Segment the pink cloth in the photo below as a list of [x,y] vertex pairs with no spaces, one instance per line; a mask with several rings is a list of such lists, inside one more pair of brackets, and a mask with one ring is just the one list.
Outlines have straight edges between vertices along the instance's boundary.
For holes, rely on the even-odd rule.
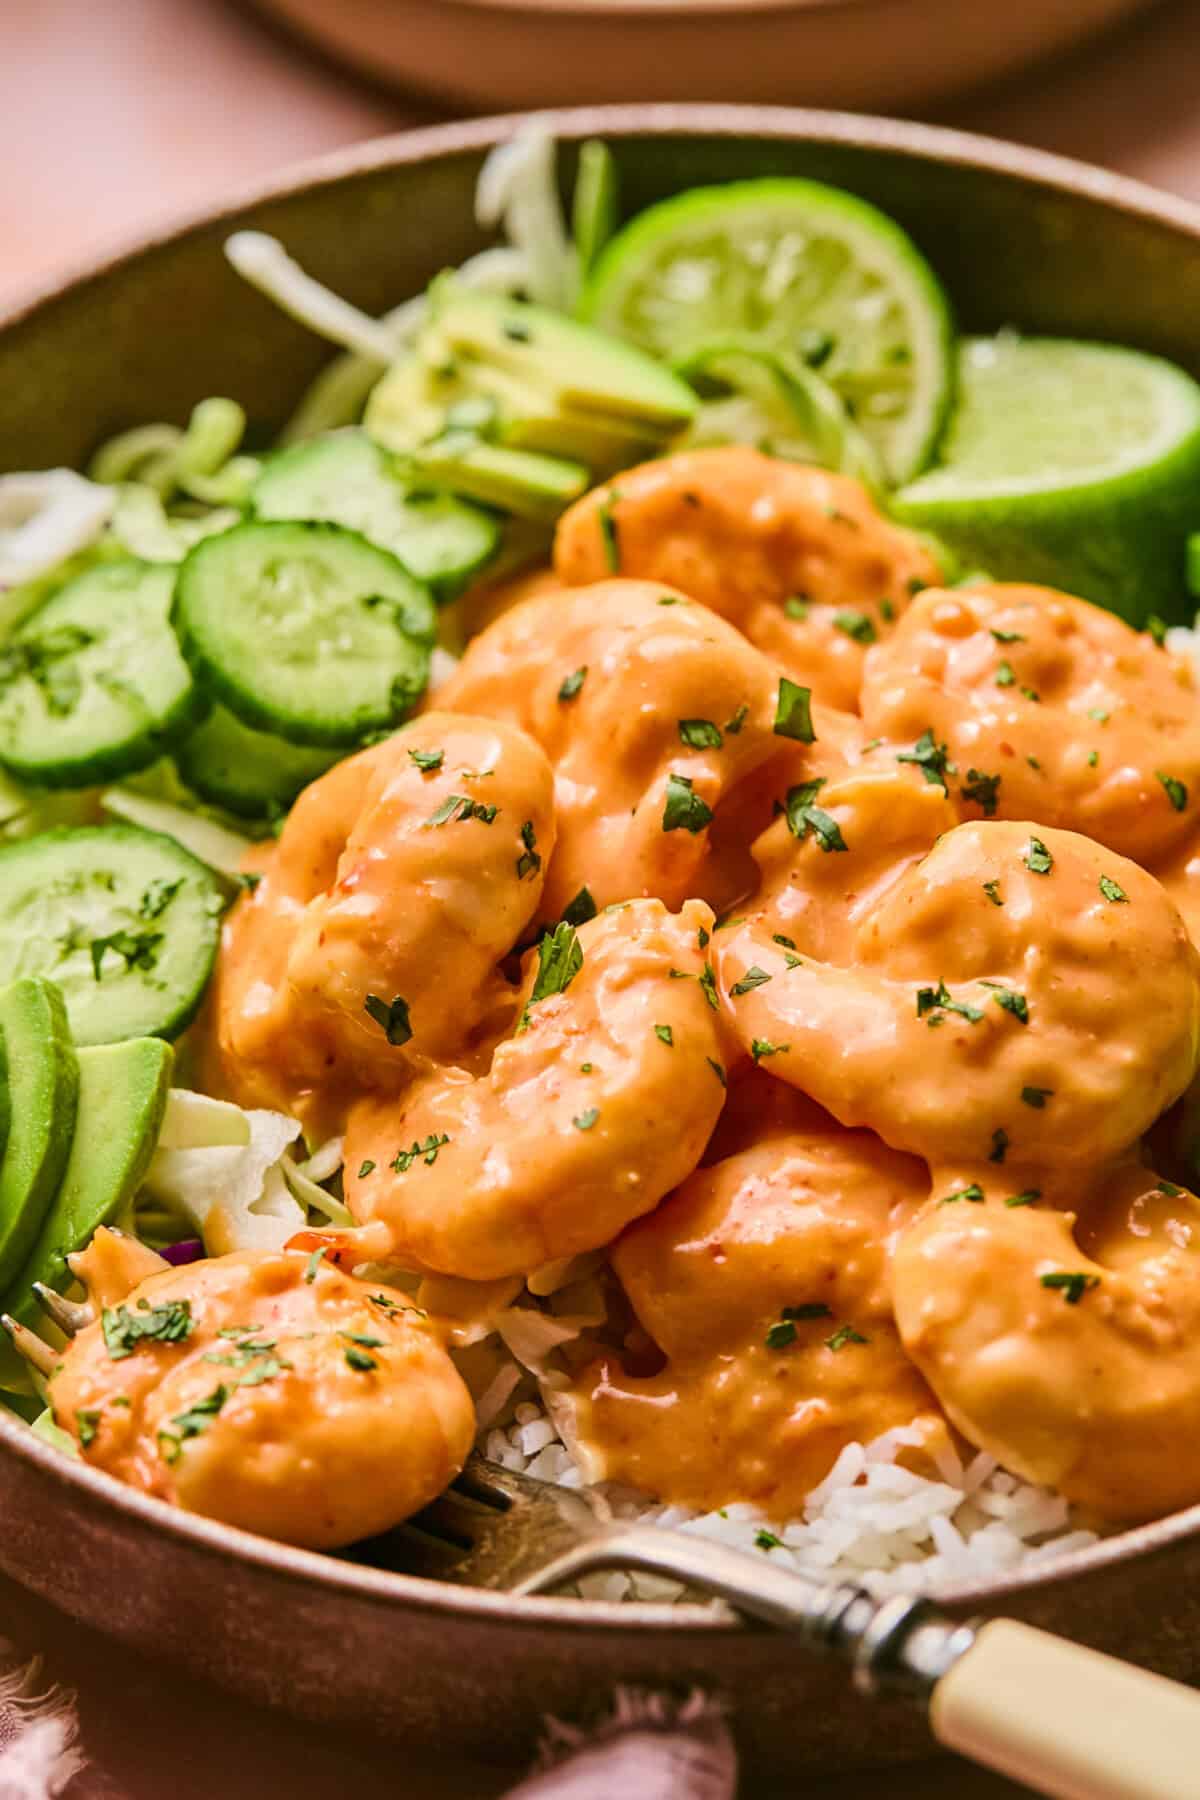
[[610,1800],[623,1794],[639,1800],[733,1800],[737,1777],[736,1755],[730,1733],[718,1705],[696,1693],[679,1707],[660,1696],[622,1689],[617,1691],[611,1716],[592,1732],[555,1722],[549,1726],[539,1769],[509,1792],[505,1800]]

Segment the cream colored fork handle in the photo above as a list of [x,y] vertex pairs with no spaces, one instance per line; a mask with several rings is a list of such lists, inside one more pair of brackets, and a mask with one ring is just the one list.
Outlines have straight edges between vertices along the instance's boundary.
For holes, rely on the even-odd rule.
[[979,1626],[974,1644],[936,1684],[929,1710],[933,1731],[943,1745],[1060,1800],[1186,1800],[1200,1794],[1200,1692],[1013,1621],[997,1620]]

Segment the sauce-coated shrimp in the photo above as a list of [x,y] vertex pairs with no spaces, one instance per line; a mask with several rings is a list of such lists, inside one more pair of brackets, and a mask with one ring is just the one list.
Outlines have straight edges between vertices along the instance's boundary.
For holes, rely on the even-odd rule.
[[1191,665],[1097,606],[1047,589],[1003,584],[923,593],[886,641],[868,652],[860,704],[867,737],[909,744],[928,732],[956,766],[960,785],[979,775],[991,788],[989,811],[1002,818],[1027,819],[1080,832],[1150,867],[1194,830],[1200,798],[1200,702]]
[[927,1448],[947,1438],[935,1401],[901,1346],[890,1308],[890,1238],[929,1196],[928,1170],[864,1132],[846,1132],[812,1106],[767,1132],[754,1146],[694,1173],[656,1212],[628,1228],[613,1250],[612,1263],[640,1324],[667,1360],[659,1373],[632,1375],[613,1356],[582,1372],[573,1390],[579,1435],[597,1472],[673,1502],[706,1509],[734,1500],[757,1502],[777,1520],[794,1516],[848,1441],[866,1441],[895,1426],[912,1427]]
[[[395,1088],[425,1058],[459,1054],[509,992],[495,970],[539,910],[544,873],[555,843],[552,771],[536,742],[506,724],[438,712],[425,715],[379,745],[337,766],[301,793],[254,893],[238,905],[225,927],[217,977],[216,1017],[225,1082],[237,1099],[306,1111],[313,1091],[327,1107],[346,1083]],[[387,1007],[400,1000],[391,1029],[365,1009],[369,995]]]
[[722,904],[746,874],[735,847],[730,853],[735,876],[710,846],[710,820],[718,831],[727,806],[740,818],[746,785],[770,760],[807,763],[804,744],[774,732],[779,674],[739,633],[707,610],[656,584],[609,580],[585,589],[555,593],[520,604],[475,640],[440,698],[446,707],[512,721],[539,741],[555,768],[558,847],[548,874],[542,913],[555,919],[585,886],[597,904],[652,895],[675,909],[691,896]]
[[[894,1304],[903,1342],[958,1428],[1011,1469],[1115,1521],[1142,1520],[1197,1501],[1200,1491],[1200,1201],[1128,1160],[1109,1170],[1083,1174],[1075,1184],[1079,1213],[1057,1208],[1031,1191],[1017,1192],[993,1170],[981,1175],[975,1203],[934,1204],[903,1233],[894,1254]],[[935,1180],[934,1193],[961,1188],[957,1178]]]
[[697,1165],[723,1099],[718,1016],[701,978],[711,911],[694,901],[673,917],[658,901],[639,901],[607,912],[572,934],[567,926],[527,961],[518,1030],[496,1048],[488,1074],[476,1079],[460,1069],[445,1070],[410,1089],[401,1102],[366,1098],[350,1114],[346,1143],[346,1196],[366,1255],[412,1268],[482,1280],[518,1273],[607,1244],[625,1224],[649,1210]]
[[941,572],[920,539],[884,518],[861,483],[845,476],[772,458],[747,446],[689,451],[641,465],[579,500],[559,522],[554,563],[564,582],[574,585],[601,580],[617,568],[623,575],[669,584],[721,615],[826,706],[857,710],[865,646],[888,632],[919,589],[939,580]]
[[[958,825],[860,914],[836,962],[815,959],[780,942],[769,921],[752,920],[720,933],[714,943],[719,988],[741,1044],[776,1075],[815,1098],[846,1125],[869,1127],[894,1146],[931,1159],[1014,1159],[1095,1162],[1128,1148],[1188,1085],[1200,1054],[1200,962],[1175,907],[1153,876],[1086,838],[1038,826],[996,821]],[[852,807],[834,808],[829,821],[852,843]]]
[[432,1500],[460,1470],[474,1436],[474,1411],[468,1392],[430,1322],[398,1294],[385,1292],[296,1253],[241,1252],[150,1276],[75,1338],[49,1384],[49,1400],[58,1424],[76,1437],[85,1460],[140,1490],[192,1511],[293,1544],[326,1550],[390,1528]]

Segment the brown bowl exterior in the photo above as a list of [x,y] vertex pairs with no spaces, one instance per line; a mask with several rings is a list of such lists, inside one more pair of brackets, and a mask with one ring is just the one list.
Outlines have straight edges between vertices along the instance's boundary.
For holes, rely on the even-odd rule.
[[[494,1754],[523,1753],[545,1711],[580,1717],[622,1681],[711,1688],[728,1698],[744,1750],[771,1770],[895,1759],[928,1747],[923,1725],[902,1707],[859,1699],[840,1666],[795,1653],[784,1640],[699,1608],[507,1599],[280,1547],[151,1502],[60,1456],[14,1421],[0,1417],[0,1568],[74,1616],[240,1692],[312,1719]],[[206,393],[235,395],[264,430],[276,426],[328,352],[232,274],[220,242],[234,224],[275,231],[310,270],[376,313],[482,245],[470,204],[480,158],[514,123],[496,119],[385,140],[324,160],[31,301],[0,324],[0,470],[82,461],[99,438],[140,420],[179,419]],[[1114,339],[1169,355],[1200,373],[1200,211],[1096,170],[955,133],[842,115],[723,107],[637,107],[561,113],[548,121],[567,148],[601,134],[615,150],[630,211],[694,183],[796,172],[845,185],[894,213],[932,257],[967,329],[1019,328]],[[1182,1678],[1200,1679],[1200,1507],[1057,1561],[1047,1572],[962,1589],[950,1598],[956,1614],[1001,1610]]]
[[1144,4],[1147,0],[1023,0],[1022,5],[962,4],[960,0],[335,0],[257,0],[255,4],[338,58],[372,77],[469,107],[527,107],[635,100],[772,102],[860,108],[912,108],[1010,72],[1032,59],[1058,52]]

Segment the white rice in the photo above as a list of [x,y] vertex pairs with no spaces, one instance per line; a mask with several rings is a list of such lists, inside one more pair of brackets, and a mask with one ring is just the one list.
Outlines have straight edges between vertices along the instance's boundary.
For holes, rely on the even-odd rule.
[[[846,1445],[825,1480],[808,1497],[802,1517],[775,1521],[754,1505],[736,1503],[706,1514],[653,1502],[628,1489],[605,1483],[594,1489],[614,1516],[637,1518],[769,1556],[783,1568],[804,1569],[827,1579],[852,1579],[881,1594],[899,1591],[936,1591],[1042,1563],[1096,1542],[1097,1533],[1074,1526],[1066,1500],[1000,1469],[993,1458],[981,1452],[964,1465],[951,1450],[938,1459],[939,1479],[922,1476],[896,1463],[897,1451],[918,1440],[912,1430],[896,1429],[867,1444]],[[513,1471],[578,1489],[587,1481],[544,1406],[530,1400],[517,1405],[509,1423],[481,1431],[479,1447],[485,1455]],[[578,1584],[584,1597],[613,1600],[678,1598],[682,1590],[670,1581],[640,1574],[603,1573]]]

